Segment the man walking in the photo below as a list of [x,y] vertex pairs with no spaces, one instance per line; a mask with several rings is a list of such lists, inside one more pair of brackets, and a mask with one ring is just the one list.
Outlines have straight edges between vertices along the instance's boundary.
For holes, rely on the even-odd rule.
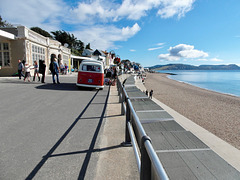
[[59,66],[57,62],[57,60],[55,57],[53,64],[53,69],[52,74],[53,84],[56,84],[55,79],[55,74],[57,78],[57,83],[60,84],[59,79]]
[[20,61],[22,60],[18,60],[18,72],[19,78],[20,80],[22,75],[24,77],[23,73],[23,69],[24,67],[22,62]]
[[150,97],[149,95],[150,99],[152,99],[153,91],[152,89],[150,92]]
[[39,72],[40,74],[41,72],[42,76],[41,82],[44,83],[45,83],[45,77],[46,65],[44,60],[42,61],[41,59],[39,62]]

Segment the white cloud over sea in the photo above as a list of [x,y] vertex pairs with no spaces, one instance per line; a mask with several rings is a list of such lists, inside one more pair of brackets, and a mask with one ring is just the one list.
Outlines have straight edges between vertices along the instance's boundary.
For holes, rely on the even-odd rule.
[[[116,47],[116,41],[125,41],[134,36],[141,30],[139,23],[136,23],[143,17],[148,16],[151,10],[157,10],[156,16],[162,18],[170,18],[176,16],[178,19],[182,17],[193,8],[193,4],[196,0],[125,0],[121,1],[99,0],[90,0],[74,1],[74,6],[71,1],[67,0],[9,0],[7,1],[1,0],[0,13],[3,19],[13,24],[21,24],[28,27],[38,26],[48,31],[64,30],[64,27],[71,26],[71,30],[70,33],[74,33],[77,37],[86,43],[90,43],[95,47],[106,49]],[[125,21],[124,26],[116,22]]]
[[173,61],[177,61],[181,59],[182,58],[188,59],[201,58],[205,58],[209,56],[208,53],[205,52],[200,50],[195,49],[193,45],[182,44],[178,44],[180,45],[177,45],[168,49],[169,53],[167,54],[161,54],[157,57],[162,60]]

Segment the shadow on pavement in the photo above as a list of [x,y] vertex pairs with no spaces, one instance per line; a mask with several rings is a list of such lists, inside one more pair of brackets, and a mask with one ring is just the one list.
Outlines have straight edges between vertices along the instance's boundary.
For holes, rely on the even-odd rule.
[[43,156],[41,161],[37,164],[30,174],[29,174],[25,180],[32,180],[38,172],[46,162],[49,158],[63,141],[66,137],[71,131],[81,118],[88,108],[97,95],[98,94],[98,90],[95,94],[84,109],[71,125],[66,131],[60,138],[56,143],[49,151],[46,155]]
[[[49,151],[47,154],[42,157],[42,159],[35,167],[30,173],[27,177],[26,180],[32,180],[49,158],[56,156],[61,156],[77,154],[84,153],[86,154],[85,158],[80,171],[79,174],[78,179],[81,180],[85,177],[92,153],[102,151],[104,151],[120,147],[120,145],[113,146],[111,147],[107,147],[100,149],[96,149],[94,148],[96,143],[97,138],[99,134],[105,114],[107,106],[107,104],[110,92],[110,85],[107,93],[104,105],[101,116],[96,118],[100,119],[99,120],[99,121],[91,141],[89,148],[83,151],[72,152],[61,154],[53,154],[54,152],[72,130],[79,120],[81,120],[83,115],[94,100],[98,94],[99,90],[98,91],[97,89],[95,94],[84,109],[71,125],[55,144]],[[63,90],[76,90],[76,85],[72,83],[68,84],[65,83],[61,84],[47,84],[36,88],[39,88],[37,89]]]
[[36,87],[36,89],[49,90],[67,91],[98,91],[97,89],[89,88],[78,88],[75,83],[63,83],[59,84],[47,83],[48,84],[43,84],[39,86]]

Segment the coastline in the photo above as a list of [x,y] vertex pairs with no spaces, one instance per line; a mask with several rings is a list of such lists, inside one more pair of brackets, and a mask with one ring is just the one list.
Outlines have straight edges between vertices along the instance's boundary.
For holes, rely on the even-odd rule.
[[207,130],[230,144],[240,150],[240,119],[239,121],[240,113],[239,109],[240,105],[240,98],[238,97],[226,94],[223,94],[209,90],[200,88],[183,82],[176,81],[167,77],[168,74],[156,73],[148,73],[145,83],[145,87],[150,91],[152,88],[154,92],[153,96],[157,99],[186,117]]

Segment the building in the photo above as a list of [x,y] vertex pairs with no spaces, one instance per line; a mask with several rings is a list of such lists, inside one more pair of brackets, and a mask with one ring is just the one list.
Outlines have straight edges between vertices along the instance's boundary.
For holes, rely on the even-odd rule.
[[69,64],[71,56],[71,50],[61,45],[61,43],[57,41],[43,36],[31,30],[24,26],[19,26],[15,27],[4,27],[0,28],[0,76],[9,76],[13,75],[17,73],[18,63],[19,59],[33,66],[33,61],[45,60],[46,66],[46,72],[48,72],[51,57],[55,56],[58,60],[58,63]]
[[83,50],[82,56],[76,56],[72,55],[71,58],[72,56],[72,61],[71,65],[72,64],[74,69],[78,69],[82,60],[91,58],[92,59],[98,60],[102,62],[104,66],[104,68],[109,68],[110,64],[111,64],[109,59],[109,54],[108,52],[96,49],[97,50],[88,49],[84,49],[84,52]]

